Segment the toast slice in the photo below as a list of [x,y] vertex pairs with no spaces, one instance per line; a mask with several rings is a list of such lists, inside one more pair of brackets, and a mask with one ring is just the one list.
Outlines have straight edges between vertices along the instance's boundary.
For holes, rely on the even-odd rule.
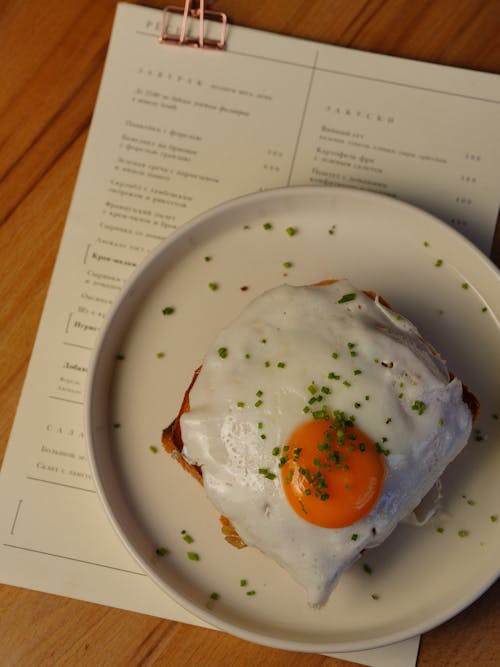
[[[169,454],[190,474],[203,486],[203,472],[201,467],[190,464],[182,455],[184,445],[182,437],[180,421],[182,415],[190,410],[190,392],[201,370],[201,366],[195,370],[190,384],[184,394],[179,412],[171,424],[162,431],[162,444],[165,451]],[[226,541],[237,548],[242,548],[246,546],[228,517],[220,516],[221,530]],[[474,422],[479,412],[479,401],[462,382],[462,392],[463,400],[470,410]],[[363,291],[368,296],[374,300],[378,299],[384,306],[392,310],[390,304],[384,299],[372,291]],[[315,284],[320,285],[331,284],[335,280],[326,280]],[[450,372],[450,381],[454,378],[454,374]],[[431,345],[425,341],[427,345]]]

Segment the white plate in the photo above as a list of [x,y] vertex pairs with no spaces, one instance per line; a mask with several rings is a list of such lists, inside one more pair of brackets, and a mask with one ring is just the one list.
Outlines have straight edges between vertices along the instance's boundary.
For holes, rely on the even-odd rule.
[[[368,649],[411,637],[443,622],[477,598],[498,576],[500,522],[490,518],[500,514],[498,471],[500,467],[500,283],[498,271],[474,246],[441,222],[414,207],[371,193],[335,188],[299,187],[269,191],[236,199],[210,210],[179,230],[151,256],[129,282],[104,327],[91,370],[87,422],[91,461],[98,489],[114,527],[144,570],[173,598],[204,621],[244,639],[288,650],[326,652]],[[214,334],[264,289],[283,283],[305,284],[333,277],[347,277],[359,288],[374,289],[386,297],[395,308],[413,320],[481,400],[480,442],[475,437],[444,475],[446,517],[421,529],[401,525],[380,548],[370,551],[343,577],[323,610],[313,610],[307,607],[305,592],[268,558],[252,549],[235,550],[220,537],[218,515],[206,499],[202,488],[160,449],[161,432],[177,414],[184,391]],[[170,553],[162,558],[154,554],[158,546],[166,546]],[[184,529],[196,540],[189,546],[181,537]],[[186,551],[197,551],[200,561],[189,560]],[[176,308],[172,316],[161,313],[168,306]],[[220,594],[218,601],[208,601],[212,591]],[[285,232],[290,226],[298,228],[294,237]],[[371,565],[372,575],[365,573],[363,563]],[[282,263],[294,262],[288,270]],[[149,445],[159,447],[155,455]]]

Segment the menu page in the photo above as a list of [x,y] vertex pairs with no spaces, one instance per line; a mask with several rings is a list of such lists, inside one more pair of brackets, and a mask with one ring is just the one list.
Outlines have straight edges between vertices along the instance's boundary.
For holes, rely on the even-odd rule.
[[162,12],[122,3],[118,8],[95,113],[0,479],[0,576],[3,582],[201,624],[162,593],[143,573],[116,536],[98,501],[87,460],[83,423],[85,382],[95,343],[107,312],[128,278],[152,249],[193,216],[233,197],[270,188],[295,185],[344,186],[377,192],[413,203],[434,214],[464,234],[486,253],[491,247],[499,204],[496,170],[500,160],[500,82],[497,76],[408,61],[230,26],[225,52],[168,46],[158,43]]

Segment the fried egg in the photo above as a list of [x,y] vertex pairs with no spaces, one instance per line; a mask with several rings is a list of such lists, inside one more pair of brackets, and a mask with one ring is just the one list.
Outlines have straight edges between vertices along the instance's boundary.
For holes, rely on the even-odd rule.
[[363,550],[379,545],[420,502],[466,443],[471,432],[472,416],[462,397],[462,383],[456,378],[451,379],[444,361],[422,338],[414,324],[344,280],[328,284],[302,287],[282,286],[269,290],[251,302],[235,320],[219,333],[208,352],[189,396],[189,409],[180,419],[186,462],[201,467],[206,494],[220,513],[229,518],[245,543],[260,550],[280,564],[306,591],[310,606],[322,606],[328,599],[341,573],[351,566]]

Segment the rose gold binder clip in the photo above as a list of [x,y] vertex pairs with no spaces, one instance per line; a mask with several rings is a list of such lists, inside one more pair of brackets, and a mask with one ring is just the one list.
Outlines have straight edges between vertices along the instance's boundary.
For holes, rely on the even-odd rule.
[[[160,43],[183,45],[202,48],[224,49],[227,23],[227,17],[225,13],[205,9],[205,4],[204,0],[200,0],[198,7],[193,7],[192,0],[186,0],[183,8],[178,6],[166,6],[163,11],[161,31],[159,39]],[[221,31],[219,40],[207,37],[205,33],[205,20],[212,21],[218,21],[221,25]],[[182,14],[182,23],[179,32],[169,32],[169,19],[176,14]],[[199,25],[198,36],[193,36],[189,34],[189,30],[191,19],[199,21]]]

